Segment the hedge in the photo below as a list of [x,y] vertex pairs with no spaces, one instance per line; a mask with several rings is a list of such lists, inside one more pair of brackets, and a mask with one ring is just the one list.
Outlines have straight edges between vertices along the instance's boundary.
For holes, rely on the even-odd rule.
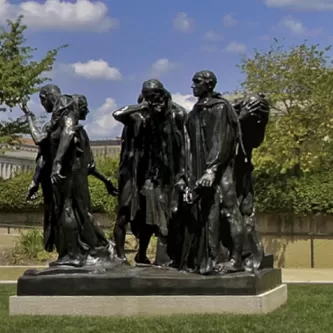
[[[43,202],[41,188],[39,191],[37,199],[31,202],[26,201],[27,190],[30,183],[31,183],[33,172],[26,172],[28,173],[23,173],[9,180],[0,180],[0,207],[1,211],[13,212],[18,211],[29,211],[42,209]],[[108,194],[103,183],[90,175],[89,180],[89,186],[92,200],[93,212],[108,213],[113,217],[116,207],[116,199]],[[99,170],[112,179],[116,185],[116,175],[118,167],[118,159],[106,158],[108,159],[97,161],[97,166]]]
[[291,212],[297,214],[321,213],[326,214],[333,214],[333,172],[323,172],[321,173],[312,174],[299,177],[282,177],[279,179],[275,179],[267,177],[258,177],[255,183],[256,205],[257,211],[264,212]]
[[[295,177],[286,177],[274,178],[257,174],[255,183],[256,205],[257,212],[292,212],[297,214],[304,213],[320,213],[333,214],[333,172],[324,172],[310,175],[305,175],[299,178]],[[32,173],[24,173],[12,179],[4,181],[0,181],[0,207],[1,211],[29,211],[42,208],[42,196],[40,192],[37,200],[31,203],[27,203],[25,199],[27,193],[27,189],[31,181]],[[103,183],[93,177],[89,177],[89,185],[91,193],[93,212],[108,213],[113,220],[116,204],[116,199],[110,196],[107,192]],[[108,176],[116,183],[116,176],[118,165],[118,160],[109,158],[97,162],[98,168]]]

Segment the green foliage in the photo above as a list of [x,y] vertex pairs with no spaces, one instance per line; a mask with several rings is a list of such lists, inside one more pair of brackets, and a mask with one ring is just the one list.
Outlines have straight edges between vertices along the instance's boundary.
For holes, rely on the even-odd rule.
[[[0,209],[3,211],[28,211],[42,208],[42,194],[40,188],[38,198],[32,202],[26,202],[27,189],[32,179],[32,172],[28,173],[23,173],[11,179],[0,182]],[[116,206],[116,199],[108,194],[103,183],[91,176],[89,178],[89,184],[93,208],[93,212],[109,213],[112,220],[114,217]],[[97,161],[97,166],[99,170],[112,179],[112,180],[116,186],[116,178],[118,170],[118,159],[107,158],[102,160]]]
[[38,229],[33,229],[27,231],[21,232],[19,238],[16,243],[10,254],[9,258],[12,264],[21,264],[22,262],[26,263],[27,261],[34,262],[44,262],[48,260],[54,256],[44,250],[43,239],[43,234],[42,230]]
[[278,177],[258,176],[255,183],[256,203],[256,210],[262,212],[292,212],[296,214],[321,213],[328,214],[333,214],[333,175],[330,171],[307,175],[300,177],[292,177],[283,175]]
[[[51,71],[59,51],[68,45],[64,45],[50,51],[39,61],[33,60],[36,49],[26,45],[26,40],[24,36],[27,26],[22,24],[23,16],[19,16],[15,21],[7,21],[8,28],[0,27],[0,74],[1,78],[0,95],[0,104],[2,107],[0,111],[7,111],[7,106],[10,110],[14,107],[29,99],[31,95],[39,91],[41,85],[50,79],[43,73]],[[29,133],[28,126],[24,117],[20,117],[15,120],[10,119],[5,122],[0,122],[0,143],[13,143],[19,138],[18,134],[25,134]]]
[[259,173],[299,175],[303,173],[315,172],[331,165],[333,148],[332,140],[333,136],[333,71],[328,53],[330,47],[321,50],[318,45],[311,45],[303,44],[286,48],[276,40],[267,52],[255,50],[254,56],[243,60],[240,66],[241,70],[247,75],[242,87],[247,91],[266,93],[277,114],[272,116],[268,125],[265,141],[255,152],[253,159]]
[[[314,213],[322,213],[333,214],[333,173],[329,172],[306,174],[300,177],[284,175],[273,176],[256,172],[255,177],[256,205],[257,211],[264,212],[275,212]],[[33,211],[42,209],[42,194],[40,189],[38,198],[34,201],[30,203],[25,200],[28,187],[32,178],[32,172],[28,173],[23,173],[9,180],[4,180],[0,181],[0,210],[13,212],[18,211]],[[90,175],[89,184],[93,209],[95,213],[108,213],[111,221],[115,221],[116,199],[108,194],[103,183]],[[108,158],[97,161],[97,165],[98,169],[111,178],[115,185],[117,184],[116,179],[118,168],[118,160],[113,158]]]
[[46,55],[39,61],[32,60],[34,56],[35,49],[29,46],[25,45],[26,40],[24,36],[27,26],[22,24],[23,16],[20,16],[14,21],[7,20],[8,27],[7,31],[3,26],[0,32],[0,65],[1,81],[0,104],[4,104],[11,108],[26,100],[31,95],[39,91],[40,85],[49,80],[47,76],[42,76],[43,72],[51,71],[57,55],[59,51],[67,45],[48,51]]
[[[94,212],[107,213],[110,215],[111,221],[114,221],[116,216],[115,216],[117,201],[116,199],[108,194],[103,183],[91,176],[89,178],[89,187],[91,195],[93,210]],[[112,158],[105,158],[97,161],[97,168],[103,173],[111,179],[113,183],[117,186],[117,182],[118,164],[119,163],[118,159]]]

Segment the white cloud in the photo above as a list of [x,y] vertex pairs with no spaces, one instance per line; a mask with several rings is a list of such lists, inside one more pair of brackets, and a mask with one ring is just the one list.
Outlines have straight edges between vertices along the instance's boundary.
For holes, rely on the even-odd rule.
[[162,58],[153,63],[153,64],[150,71],[150,76],[157,78],[164,74],[176,69],[177,67],[176,63],[171,62],[171,61],[166,58]]
[[115,80],[119,80],[123,77],[120,72],[117,68],[111,66],[105,61],[101,59],[97,60],[90,60],[86,62],[77,62],[69,65],[69,68],[73,71],[75,75],[87,78],[88,79],[92,79]]
[[264,0],[264,2],[268,7],[283,8],[287,8],[303,10],[319,10],[317,11],[333,10],[333,0]]
[[217,33],[218,32],[211,30],[213,31],[209,31],[204,34],[203,39],[205,39],[205,40],[214,42],[219,41],[223,39],[223,36],[222,35]]
[[232,53],[245,53],[247,49],[245,44],[240,43],[236,42],[231,42],[226,46],[225,51]]
[[[99,138],[114,138],[120,134],[120,130],[122,125],[113,118],[112,113],[117,109],[117,105],[114,99],[108,96],[100,107],[95,110],[92,110],[88,117],[88,123],[85,127],[90,137],[98,139]],[[89,122],[89,117],[92,117],[92,121]]]
[[231,15],[233,14],[228,14],[224,16],[222,20],[223,20],[223,23],[225,27],[231,27],[237,25],[238,21]]
[[280,26],[283,28],[287,29],[293,33],[294,34],[304,34],[306,31],[306,29],[301,21],[293,18],[294,17],[289,16],[282,18],[282,20],[280,22]]
[[180,31],[184,32],[188,32],[192,30],[193,26],[193,19],[189,18],[187,14],[183,12],[177,14],[173,21],[174,28]]
[[106,4],[100,1],[82,0],[71,1],[55,0],[47,0],[42,3],[38,1],[25,1],[18,4],[11,3],[7,0],[0,0],[0,23],[4,24],[7,19],[14,19],[19,15],[24,15],[24,23],[28,25],[30,29],[40,30],[83,31],[93,31],[98,32],[107,31],[119,25],[118,21],[108,15],[108,8]]
[[185,95],[184,95],[180,93],[175,93],[171,95],[174,102],[184,107],[187,111],[191,111],[193,107],[197,100],[194,96],[189,94]]

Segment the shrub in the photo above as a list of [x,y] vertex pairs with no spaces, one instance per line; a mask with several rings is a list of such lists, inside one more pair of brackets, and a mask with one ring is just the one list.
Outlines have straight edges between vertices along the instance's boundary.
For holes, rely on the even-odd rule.
[[38,263],[47,261],[55,257],[55,253],[49,253],[44,250],[43,239],[43,234],[42,230],[38,229],[32,229],[24,232],[20,232],[20,236],[16,243],[14,248],[9,252],[9,261],[13,264],[20,264],[30,262],[38,262]]
[[[27,173],[23,173],[11,179],[1,182],[0,183],[0,209],[3,211],[29,211],[39,209],[41,209],[43,204],[42,194],[40,188],[38,198],[32,202],[26,202],[27,189],[32,179],[32,172]],[[89,186],[91,195],[93,212],[107,213],[110,214],[111,219],[114,219],[114,214],[116,207],[116,199],[108,194],[103,183],[91,176],[89,178]],[[108,158],[97,161],[97,165],[98,169],[111,178],[115,185],[117,185],[116,181],[116,177],[118,169],[118,160],[113,158]]]
[[[333,214],[333,173],[329,172],[320,172],[322,173],[306,174],[300,177],[295,177],[284,175],[275,176],[260,174],[256,175],[255,187],[256,203],[257,211],[262,212],[292,212],[297,214],[304,213],[320,213]],[[42,208],[42,196],[40,191],[38,199],[31,203],[26,203],[25,198],[27,193],[27,189],[31,181],[32,172],[22,174],[12,179],[5,181],[0,181],[0,209],[3,211],[30,211]],[[112,222],[115,220],[116,200],[108,194],[103,183],[91,176],[89,178],[89,186],[91,195],[93,212],[97,213],[108,213]],[[118,169],[118,160],[113,158],[108,158],[97,161],[97,168],[108,176],[116,184],[116,177]]]
[[323,172],[297,177],[288,177],[270,178],[266,176],[258,177],[255,184],[256,203],[257,211],[266,212],[292,212],[298,214],[318,213],[333,214],[333,174],[330,172]]

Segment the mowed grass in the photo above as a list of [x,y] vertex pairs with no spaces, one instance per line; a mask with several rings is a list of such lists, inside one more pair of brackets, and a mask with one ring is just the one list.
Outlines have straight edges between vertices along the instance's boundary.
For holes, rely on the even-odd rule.
[[101,318],[95,317],[61,317],[39,316],[40,317],[19,316],[9,317],[8,312],[8,296],[15,294],[15,287],[1,285],[0,290],[0,333],[105,333],[150,333],[171,333],[175,332],[186,333],[207,333],[211,332],[226,333],[321,333],[332,332],[333,318],[333,308],[332,304],[333,294],[333,285],[289,286],[289,299],[287,304],[274,312],[266,315],[253,315],[249,316],[239,315],[179,315],[172,317]]

